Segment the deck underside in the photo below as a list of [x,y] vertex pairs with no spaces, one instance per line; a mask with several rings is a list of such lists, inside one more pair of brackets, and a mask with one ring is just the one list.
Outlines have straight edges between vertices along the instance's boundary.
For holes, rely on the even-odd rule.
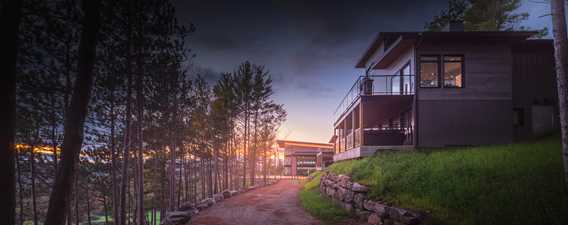
[[414,149],[414,145],[398,145],[394,146],[362,146],[351,149],[350,150],[335,154],[333,157],[334,162],[345,160],[354,159],[370,156],[374,154],[378,151],[386,150],[387,151],[392,150],[390,151],[395,151],[410,150]]

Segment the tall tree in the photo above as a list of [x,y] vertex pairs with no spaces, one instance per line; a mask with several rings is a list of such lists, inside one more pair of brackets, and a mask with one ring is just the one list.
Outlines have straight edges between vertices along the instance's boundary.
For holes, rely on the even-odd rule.
[[262,111],[264,111],[267,105],[267,102],[273,93],[272,88],[272,81],[268,73],[263,66],[253,66],[254,70],[253,89],[251,96],[253,116],[253,128],[254,132],[253,137],[253,147],[251,153],[251,182],[254,186],[256,179],[256,171],[258,155],[259,141],[259,129],[262,125],[260,119]]
[[448,5],[448,9],[443,9],[439,15],[434,16],[432,20],[425,25],[425,29],[431,31],[440,31],[446,27],[449,23],[462,22],[464,21],[464,15],[470,4],[469,0],[449,0]]
[[65,209],[68,202],[68,197],[72,191],[72,182],[75,175],[76,166],[83,142],[84,122],[86,117],[94,76],[93,68],[95,63],[97,39],[100,25],[100,0],[89,0],[82,2],[82,9],[84,14],[83,25],[79,47],[78,74],[74,87],[69,108],[69,112],[65,116],[64,134],[63,149],[61,157],[61,165],[58,169],[54,187],[51,192],[47,214],[45,225],[59,225],[64,223],[65,215]]
[[[443,10],[425,25],[425,29],[431,31],[440,31],[450,23],[463,23],[465,31],[500,31],[525,30],[530,29],[519,24],[528,19],[529,14],[525,12],[517,12],[521,4],[521,0],[449,0],[448,9]],[[539,36],[546,36],[548,32],[547,28],[539,29]]]
[[559,109],[562,138],[564,170],[566,187],[568,190],[568,73],[568,42],[566,18],[565,8],[565,4],[564,0],[551,0],[551,7],[553,26],[553,30],[555,54],[557,83],[559,105]]
[[253,65],[248,61],[241,64],[235,73],[236,93],[237,98],[239,103],[239,111],[242,112],[243,130],[243,149],[242,147],[243,154],[243,168],[242,183],[243,189],[247,187],[246,175],[247,173],[247,163],[249,156],[250,158],[249,151],[250,124],[251,110],[252,82],[253,76]]
[[0,85],[0,90],[6,91],[1,96],[1,101],[6,110],[2,110],[0,117],[0,122],[2,125],[0,129],[0,176],[3,181],[0,187],[0,218],[8,225],[15,225],[16,188],[15,181],[15,165],[14,157],[16,152],[14,141],[15,136],[16,104],[16,67],[19,29],[21,17],[22,0],[3,0],[1,3],[2,6],[0,18],[0,24],[5,33],[2,35],[6,38],[0,44],[1,54],[0,63],[0,70],[3,71],[2,81]]
[[464,17],[465,27],[469,30],[511,30],[520,29],[523,27],[519,27],[519,23],[527,19],[530,15],[526,12],[520,13],[516,11],[521,5],[521,0],[471,0],[471,6],[467,11],[466,9]]

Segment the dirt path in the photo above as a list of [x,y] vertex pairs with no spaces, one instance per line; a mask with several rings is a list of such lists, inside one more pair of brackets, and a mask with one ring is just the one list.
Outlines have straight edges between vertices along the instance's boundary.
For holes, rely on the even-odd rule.
[[188,225],[321,225],[322,223],[304,211],[300,204],[298,196],[298,192],[301,186],[298,181],[290,180],[283,180],[273,185],[261,188],[234,196],[221,202],[202,212],[191,221]]

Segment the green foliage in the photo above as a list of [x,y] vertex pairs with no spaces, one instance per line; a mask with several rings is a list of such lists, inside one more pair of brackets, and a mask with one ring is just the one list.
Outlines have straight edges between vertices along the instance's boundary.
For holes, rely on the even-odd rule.
[[441,224],[568,224],[568,194],[564,188],[559,137],[555,136],[534,142],[520,143],[509,145],[478,147],[463,149],[446,149],[398,153],[383,153],[367,159],[337,163],[328,168],[333,172],[351,175],[355,180],[371,186],[371,197],[382,199],[397,205],[431,212],[435,220]]
[[524,29],[521,27],[516,27],[519,23],[529,18],[529,13],[518,13],[514,11],[519,8],[521,4],[520,0],[471,0],[471,6],[465,12],[464,21],[466,29],[471,30],[489,30],[487,31],[506,30],[508,31],[518,29]]
[[318,173],[314,174],[314,178],[309,181],[305,184],[303,189],[300,191],[299,195],[302,206],[313,216],[329,224],[338,224],[342,221],[349,217],[349,213],[344,210],[340,207],[327,198],[321,196],[319,189],[319,184],[322,173]]
[[[529,14],[525,12],[520,13],[516,11],[521,5],[521,0],[450,0],[448,8],[441,11],[439,15],[434,16],[432,20],[425,25],[425,29],[429,31],[440,31],[451,22],[463,22],[465,31],[501,31],[528,30],[531,28],[518,25],[523,21],[528,19]],[[547,28],[539,29],[537,37],[545,37],[548,33]]]
[[464,15],[470,4],[468,0],[451,0],[448,2],[449,6],[447,10],[445,9],[441,11],[440,15],[436,15],[432,20],[425,25],[425,29],[429,31],[440,31],[450,23],[448,22],[459,22],[464,21]]

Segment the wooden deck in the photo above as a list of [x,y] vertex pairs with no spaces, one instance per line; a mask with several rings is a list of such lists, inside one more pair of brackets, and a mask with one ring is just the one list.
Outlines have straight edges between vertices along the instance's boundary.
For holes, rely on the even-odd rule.
[[362,146],[351,149],[347,151],[336,154],[333,157],[334,162],[345,160],[354,159],[371,156],[376,152],[380,150],[389,150],[394,151],[409,150],[414,149],[414,145],[397,145],[395,146]]

